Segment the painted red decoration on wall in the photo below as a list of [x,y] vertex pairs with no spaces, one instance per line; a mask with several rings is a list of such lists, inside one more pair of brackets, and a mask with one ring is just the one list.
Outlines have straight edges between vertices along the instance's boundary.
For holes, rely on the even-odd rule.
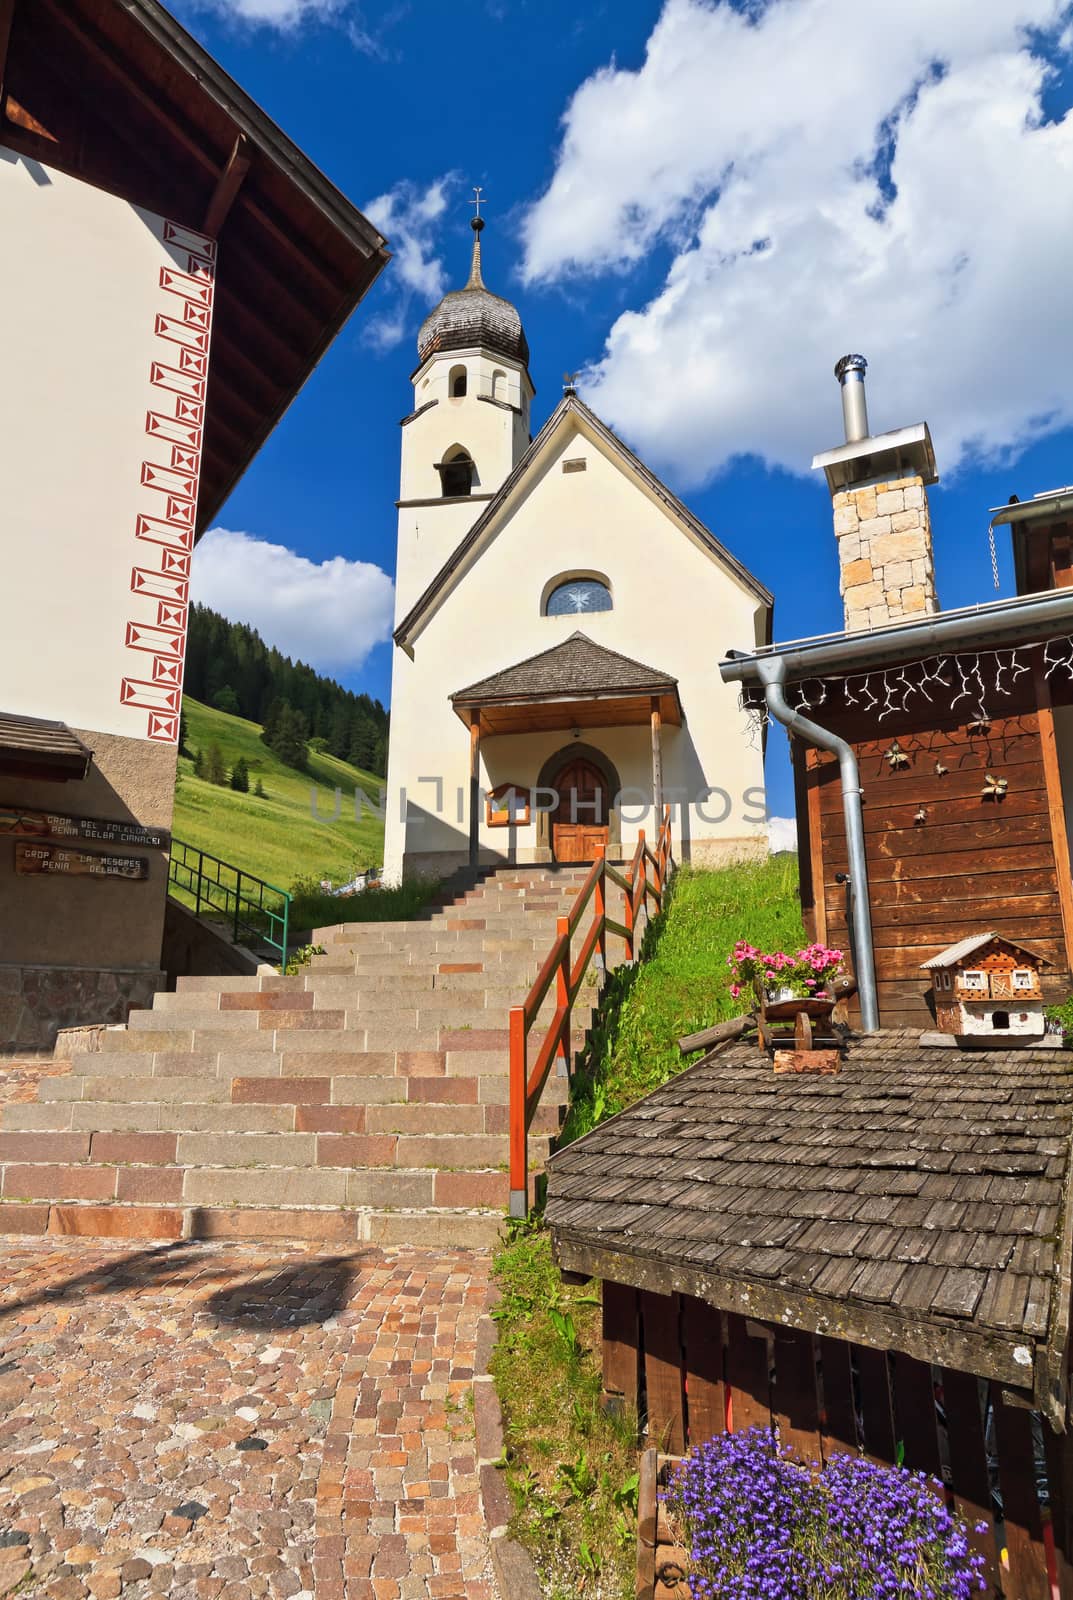
[[155,395],[145,419],[146,451],[139,478],[145,494],[144,507],[137,515],[134,537],[139,541],[129,586],[136,600],[151,603],[148,612],[127,621],[124,647],[139,654],[131,659],[132,674],[120,681],[120,703],[148,711],[146,737],[163,742],[177,742],[189,593],[190,553],[194,540],[217,246],[214,240],[173,221],[162,219],[162,240],[173,260],[160,268],[161,309],[154,316],[153,334],[162,343],[148,375]]

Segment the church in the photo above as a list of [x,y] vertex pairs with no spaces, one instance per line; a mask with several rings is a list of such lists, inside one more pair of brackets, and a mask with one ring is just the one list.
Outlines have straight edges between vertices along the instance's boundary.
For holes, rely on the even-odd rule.
[[571,386],[534,439],[529,349],[518,310],[483,283],[480,215],[473,219],[472,267],[465,287],[447,293],[419,329],[413,411],[403,419],[385,867],[388,882],[482,865],[589,862],[601,846],[611,860],[631,856],[641,830],[653,841],[665,806],[670,805],[676,858],[713,865],[766,852],[762,748],[751,742],[736,693],[721,682],[716,663],[726,637],[771,642],[773,597],[581,399]]

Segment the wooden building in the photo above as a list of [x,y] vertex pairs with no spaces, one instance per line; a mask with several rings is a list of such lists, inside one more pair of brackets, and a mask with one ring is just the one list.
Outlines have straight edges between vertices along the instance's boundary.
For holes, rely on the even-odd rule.
[[[1073,969],[1073,888],[1066,806],[1064,725],[1059,714],[1071,703],[1069,675],[1047,674],[1050,656],[1069,649],[1073,592],[1061,635],[1010,607],[982,608],[974,620],[981,649],[924,655],[910,628],[886,630],[855,639],[857,672],[803,679],[794,686],[797,701],[813,706],[823,697],[822,724],[851,743],[857,756],[863,797],[869,897],[880,1016],[886,1026],[929,1025],[930,980],[921,965],[948,945],[994,927],[1035,949],[1049,963],[1045,980],[1047,998],[1066,998]],[[849,865],[837,758],[794,738],[792,748],[798,816],[801,901],[809,933],[818,940],[849,947],[846,876]]]
[[555,1256],[563,1270],[603,1280],[604,1388],[610,1401],[637,1409],[647,1441],[675,1455],[723,1431],[777,1422],[782,1441],[808,1460],[852,1449],[941,1477],[969,1529],[986,1562],[991,1594],[1011,1600],[1050,1600],[1052,1577],[1063,1600],[1073,1595],[1073,1436],[1069,1431],[1070,1280],[1073,1263],[1073,1067],[1066,1052],[1039,1049],[958,1051],[922,1048],[914,1032],[885,1030],[851,1041],[835,1076],[779,1075],[756,1044],[734,1044],[550,1158],[547,1212]]
[[[741,683],[744,704],[759,720],[768,716],[768,682],[776,680],[799,725],[791,730],[803,913],[811,937],[852,949],[849,897],[867,895],[879,1015],[884,1026],[929,1025],[931,986],[922,964],[946,946],[992,928],[1031,946],[1047,961],[1046,998],[1066,998],[1073,970],[1073,891],[1069,843],[1073,802],[1073,493],[1063,491],[1004,508],[993,519],[1013,526],[1019,598],[957,611],[938,610],[927,491],[937,475],[926,423],[874,437],[847,405],[847,442],[814,460],[825,472],[832,496],[846,632],[733,655],[720,666],[724,679]],[[846,742],[855,757],[863,810],[867,884],[852,882],[845,816],[845,789],[836,754],[819,747],[808,722]],[[863,396],[863,357],[846,357],[837,369],[845,384],[849,361]]]
[[145,1005],[163,980],[161,952],[192,548],[389,257],[382,237],[156,0],[0,0],[0,291],[5,309],[0,445],[5,521],[0,623],[0,1047],[48,1048],[59,1025],[123,1020],[131,1004]]

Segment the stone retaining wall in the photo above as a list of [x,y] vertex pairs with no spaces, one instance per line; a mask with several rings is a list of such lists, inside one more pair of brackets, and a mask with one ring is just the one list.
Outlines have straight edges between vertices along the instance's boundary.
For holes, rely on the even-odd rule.
[[143,968],[126,969],[4,964],[0,966],[0,1052],[51,1051],[59,1029],[97,1024],[123,1024],[132,1008],[150,1007],[155,993],[165,985],[163,971]]

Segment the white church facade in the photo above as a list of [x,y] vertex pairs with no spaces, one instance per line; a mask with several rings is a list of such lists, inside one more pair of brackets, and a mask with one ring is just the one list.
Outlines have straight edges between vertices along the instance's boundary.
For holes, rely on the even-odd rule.
[[601,845],[612,860],[631,855],[641,829],[654,841],[663,807],[670,804],[676,858],[714,864],[766,851],[762,750],[751,741],[736,696],[715,670],[721,640],[765,643],[771,638],[772,596],[570,389],[536,437],[531,439],[529,349],[516,308],[484,287],[481,268],[481,218],[474,218],[473,268],[465,288],[447,294],[419,330],[414,410],[403,422],[385,865],[386,879],[446,874],[459,866],[589,861]]

